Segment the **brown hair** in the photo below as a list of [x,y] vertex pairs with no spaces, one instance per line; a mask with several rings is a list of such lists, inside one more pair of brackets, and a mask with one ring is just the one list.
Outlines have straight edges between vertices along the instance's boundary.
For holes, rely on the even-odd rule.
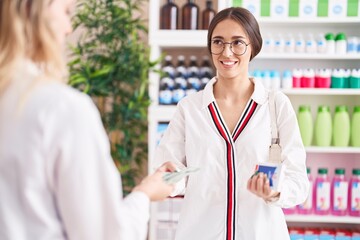
[[254,16],[247,9],[239,7],[233,7],[224,9],[215,15],[209,26],[207,40],[208,40],[207,44],[209,52],[211,53],[211,40],[212,34],[214,30],[218,23],[226,19],[230,19],[236,21],[239,25],[243,27],[250,41],[250,46],[252,50],[250,61],[259,53],[262,47],[262,39],[258,23]]

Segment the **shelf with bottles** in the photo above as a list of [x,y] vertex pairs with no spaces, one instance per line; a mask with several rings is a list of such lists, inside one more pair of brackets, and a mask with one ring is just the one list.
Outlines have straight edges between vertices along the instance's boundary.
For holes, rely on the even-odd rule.
[[360,219],[359,217],[345,216],[334,216],[328,215],[330,216],[324,215],[313,215],[315,214],[309,215],[304,215],[294,214],[292,215],[285,215],[286,217],[286,221],[289,222],[299,222],[318,223],[339,223],[356,224],[360,224]]
[[330,18],[324,17],[320,18],[300,18],[296,17],[282,18],[256,17],[260,25],[267,25],[276,26],[274,25],[283,26],[288,26],[289,24],[300,25],[298,26],[311,25],[312,28],[315,25],[320,25],[322,26],[326,25],[335,26],[340,28],[344,26],[347,27],[351,26],[356,27],[360,24],[360,17],[349,17],[340,19],[338,18]]
[[179,30],[175,31],[169,30],[158,30],[149,35],[149,45],[155,45],[165,47],[206,47],[207,43],[207,30]]
[[281,91],[287,95],[291,96],[292,95],[312,95],[316,96],[321,95],[350,95],[359,96],[360,94],[360,89],[352,89],[348,88],[344,89],[326,88],[292,88],[290,89],[282,89]]
[[159,17],[157,25],[157,29],[166,29],[173,30],[190,29],[192,30],[207,29],[208,26],[218,9],[224,8],[225,6],[223,1],[213,0],[200,1],[192,0],[163,0],[159,1],[152,1],[153,6],[159,8],[155,10],[159,12]]
[[[309,195],[305,202],[295,207],[283,209],[287,222],[330,223],[353,224],[358,225],[360,222],[360,200],[359,196],[360,192],[360,168],[351,168],[351,174],[348,173],[345,167],[334,167],[334,175],[330,175],[328,167],[319,167],[315,178],[311,176],[311,167],[308,167],[307,171],[310,183]],[[345,173],[349,175],[347,177]]]
[[160,76],[158,87],[158,103],[161,105],[175,105],[184,97],[203,89],[210,80],[214,74],[214,70],[209,58],[208,54],[201,54],[201,60],[198,59],[200,55],[196,56],[194,52],[190,52],[190,54],[185,55],[186,51],[177,56],[177,60],[172,59],[177,55],[169,53],[172,51],[167,51],[167,53],[161,67],[162,73]]
[[307,153],[325,153],[344,154],[360,154],[360,147],[334,147],[336,146],[326,147],[310,146],[305,148]]
[[265,0],[232,0],[230,5],[239,6],[246,8],[262,21],[268,22],[272,24],[294,23],[300,23],[304,22],[313,24],[314,23],[335,23],[334,18],[339,22],[347,23],[348,22],[359,21],[360,9],[358,0],[301,0],[297,1],[289,0],[275,0],[271,1]]
[[261,52],[258,56],[255,57],[258,59],[300,59],[304,60],[308,59],[321,60],[359,60],[360,58],[360,53],[356,53],[336,54],[332,54],[312,53],[265,53]]

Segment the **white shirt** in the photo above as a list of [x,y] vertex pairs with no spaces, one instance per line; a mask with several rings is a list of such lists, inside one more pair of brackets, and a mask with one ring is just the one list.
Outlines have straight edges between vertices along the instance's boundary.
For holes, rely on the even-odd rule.
[[[200,167],[199,171],[189,176],[187,181],[184,201],[176,234],[176,240],[196,240],[200,239],[213,240],[262,240],[266,239],[275,240],[289,239],[286,222],[281,207],[288,207],[296,205],[304,201],[307,196],[309,184],[306,172],[306,156],[297,124],[296,115],[288,98],[281,92],[276,92],[275,99],[278,131],[282,148],[282,158],[285,169],[285,175],[282,185],[280,200],[269,204],[247,190],[247,181],[254,172],[257,163],[267,161],[269,148],[271,141],[270,113],[268,103],[268,92],[261,83],[254,80],[255,89],[233,133],[229,133],[225,125],[218,108],[213,94],[213,85],[217,80],[213,78],[206,86],[204,90],[190,95],[179,102],[176,112],[156,150],[157,165],[169,160],[187,166]],[[177,193],[182,192],[181,186],[177,186]]]
[[[149,199],[144,193],[136,192],[123,199],[120,176],[111,158],[108,138],[104,130],[99,113],[92,101],[88,96],[60,83],[47,83],[31,88],[30,92],[26,90],[33,84],[33,80],[37,75],[32,65],[28,64],[22,68],[18,69],[18,75],[11,84],[4,95],[0,97],[0,240],[7,240],[114,240],[132,240],[145,239],[147,234],[147,224],[149,216]],[[24,90],[29,93],[22,97]]]

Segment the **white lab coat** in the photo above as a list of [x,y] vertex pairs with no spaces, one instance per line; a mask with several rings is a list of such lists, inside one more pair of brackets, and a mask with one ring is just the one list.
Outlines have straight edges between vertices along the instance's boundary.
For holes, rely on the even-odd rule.
[[[187,166],[200,167],[199,171],[189,176],[186,185],[184,201],[176,234],[176,240],[196,240],[200,239],[213,240],[262,240],[266,239],[275,240],[289,239],[286,222],[281,207],[289,207],[303,202],[307,196],[309,184],[306,172],[306,156],[297,124],[296,115],[288,98],[281,92],[276,93],[275,97],[278,129],[282,148],[282,158],[286,170],[281,191],[280,199],[276,202],[268,203],[247,190],[247,181],[254,172],[256,163],[267,161],[269,148],[271,141],[270,113],[268,103],[268,92],[261,83],[254,80],[255,89],[242,115],[236,128],[231,135],[227,129],[217,107],[213,93],[213,86],[217,78],[213,78],[206,86],[204,90],[190,95],[179,102],[176,112],[163,136],[156,150],[155,159],[158,165],[166,161],[173,161]],[[182,183],[176,185],[176,194],[182,192]]]
[[111,157],[108,138],[104,130],[99,113],[92,101],[88,96],[60,83],[47,83],[31,88],[30,92],[22,97],[25,90],[32,86],[37,75],[37,70],[30,62],[19,66],[16,77],[0,100],[0,240],[7,240],[139,240],[146,239],[150,200],[144,193],[136,192],[123,199],[122,194],[121,179]]

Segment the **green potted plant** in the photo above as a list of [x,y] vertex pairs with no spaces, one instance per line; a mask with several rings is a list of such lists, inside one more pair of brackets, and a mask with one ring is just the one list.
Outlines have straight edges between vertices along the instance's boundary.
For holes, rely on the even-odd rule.
[[85,0],[79,3],[74,20],[74,30],[80,29],[81,35],[76,45],[71,47],[72,51],[69,64],[70,80],[70,85],[82,90],[92,97],[100,110],[103,122],[111,142],[112,156],[122,176],[123,185],[125,194],[129,192],[135,184],[147,158],[147,110],[150,103],[148,92],[148,75],[157,63],[149,61],[149,48],[141,38],[141,34],[148,33],[143,20],[133,16],[138,15],[143,0]]

